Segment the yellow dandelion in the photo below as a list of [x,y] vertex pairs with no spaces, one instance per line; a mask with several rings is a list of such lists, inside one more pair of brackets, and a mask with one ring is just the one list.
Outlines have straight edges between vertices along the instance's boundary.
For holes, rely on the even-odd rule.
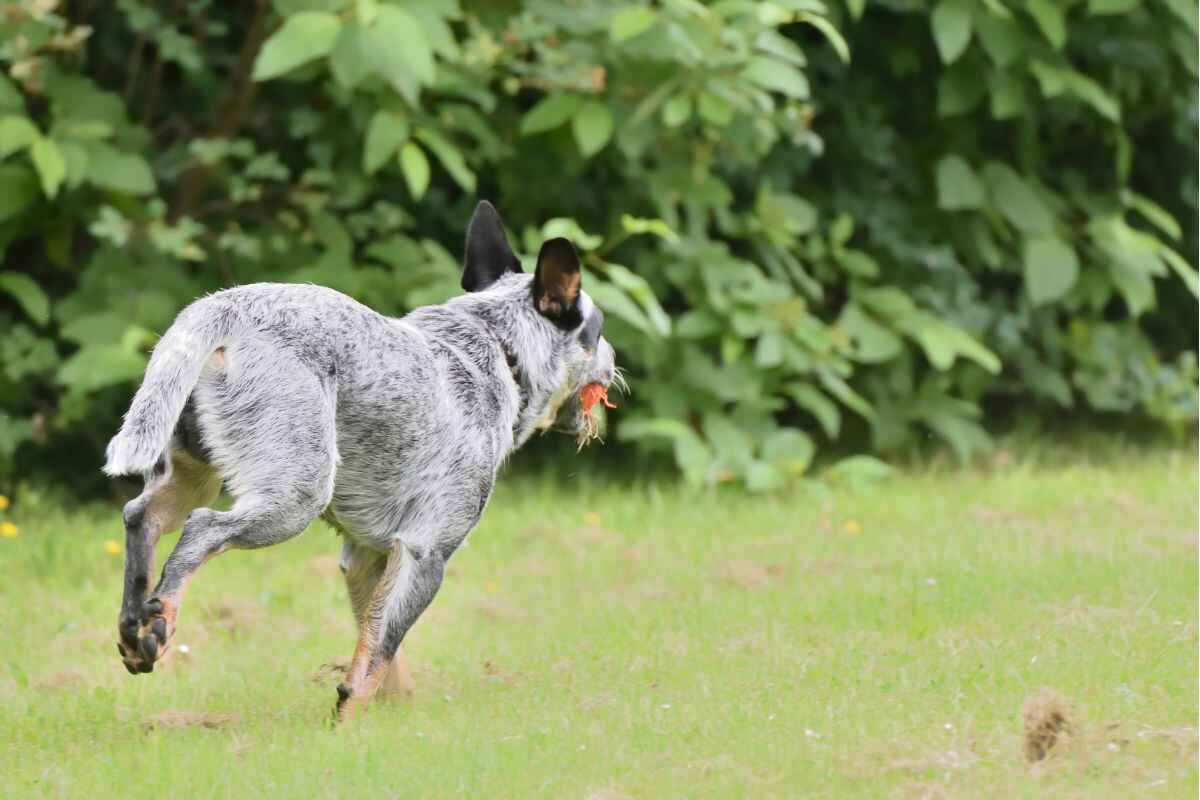
[[122,547],[118,542],[112,539],[104,540],[103,547],[106,553],[116,556],[122,554]]
[[487,582],[484,588],[487,593],[491,594],[495,594],[499,590],[499,586],[494,582]]
[[0,511],[6,510],[9,506],[10,502],[8,497],[0,494]]
[[601,523],[601,518],[599,514],[593,511],[588,511],[583,516],[584,523],[590,526],[599,526]]
[[844,532],[851,535],[857,535],[862,533],[862,527],[858,521],[851,519],[844,522],[843,527]]
[[20,529],[13,523],[9,521],[4,521],[0,523],[0,537],[11,539],[17,537]]

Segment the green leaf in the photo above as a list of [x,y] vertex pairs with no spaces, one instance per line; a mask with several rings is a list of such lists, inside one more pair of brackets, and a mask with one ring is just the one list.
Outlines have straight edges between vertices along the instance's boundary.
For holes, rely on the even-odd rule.
[[686,123],[693,113],[693,106],[690,96],[681,93],[675,95],[663,105],[662,116],[664,124],[672,128],[678,127]]
[[1069,67],[1051,64],[1044,61],[1036,60],[1030,64],[1030,70],[1035,75],[1044,96],[1053,97],[1066,93],[1089,105],[1104,117],[1114,122],[1119,122],[1121,115],[1119,103],[1095,81],[1083,74]]
[[573,218],[557,217],[547,220],[541,227],[541,238],[533,243],[528,249],[531,251],[536,250],[539,242],[558,237],[568,238],[578,249],[585,251],[596,250],[603,242],[603,236],[587,233]]
[[531,135],[554,129],[566,123],[581,107],[584,101],[579,95],[564,93],[549,95],[540,101],[523,116],[520,126],[521,135]]
[[1121,191],[1121,197],[1126,206],[1137,212],[1173,240],[1180,241],[1182,237],[1182,231],[1177,221],[1163,208],[1144,196],[1126,189]]
[[933,366],[940,370],[950,369],[957,357],[961,356],[973,360],[990,373],[997,374],[1001,369],[1001,363],[994,353],[985,347],[960,328],[930,314],[921,312],[910,320],[911,329]]
[[85,148],[77,142],[69,141],[64,141],[59,143],[66,165],[66,172],[65,185],[71,189],[77,188],[83,182],[87,175],[88,165],[88,155]]
[[1091,15],[1114,15],[1125,14],[1138,8],[1141,4],[1141,0],[1089,0],[1088,7],[1088,13]]
[[945,210],[979,209],[985,202],[984,187],[967,161],[959,155],[952,154],[944,157],[939,161],[936,170],[936,179],[938,206]]
[[703,427],[705,435],[722,461],[736,472],[743,472],[753,460],[753,444],[748,434],[722,414],[711,412],[703,416]]
[[399,158],[401,168],[413,198],[419,200],[424,194],[428,187],[430,178],[430,166],[424,153],[419,146],[410,140],[401,147]]
[[826,389],[844,404],[868,420],[873,420],[876,416],[875,412],[868,401],[852,389],[846,381],[830,369],[819,365],[816,371],[819,380]]
[[342,23],[336,15],[326,12],[306,11],[289,16],[280,28],[264,42],[255,61],[252,78],[256,81],[263,81],[278,77],[300,66],[330,53],[341,29]]
[[774,465],[757,460],[753,460],[744,467],[744,475],[745,487],[748,491],[757,493],[771,491],[780,487],[785,483],[785,475]]
[[755,39],[755,48],[761,52],[769,54],[779,59],[799,67],[807,65],[807,58],[800,46],[790,39],[774,30],[768,29],[760,32]]
[[613,130],[613,119],[608,106],[598,101],[589,101],[572,119],[573,132],[581,154],[587,159],[602,149],[612,136]]
[[991,110],[993,118],[1000,120],[1013,119],[1021,117],[1028,113],[1028,105],[1025,90],[1025,82],[1022,74],[1005,71],[997,71],[993,76],[991,84]]
[[937,112],[939,116],[947,117],[966,113],[974,109],[987,93],[987,84],[979,76],[974,69],[969,69],[961,63],[956,66],[943,71],[937,86]]
[[662,219],[634,217],[628,214],[623,214],[620,221],[623,230],[632,235],[640,235],[644,234],[653,235],[671,243],[676,243],[680,241],[679,235]]
[[797,382],[786,385],[786,391],[799,407],[805,409],[816,418],[828,438],[835,439],[840,431],[841,414],[836,404],[810,384]]
[[655,336],[654,327],[647,315],[627,294],[611,284],[590,276],[585,276],[587,291],[597,305],[610,317],[622,320],[636,329],[649,336]]
[[102,142],[90,142],[87,146],[88,169],[87,178],[93,184],[101,188],[132,195],[145,195],[155,191],[156,186],[153,174],[147,162],[139,155],[120,151]]
[[1167,264],[1181,279],[1194,297],[1200,297],[1200,276],[1195,268],[1185,259],[1173,250],[1165,245],[1159,243],[1156,249],[1159,255]]
[[1036,191],[1019,175],[1008,166],[998,162],[991,162],[984,168],[984,178],[989,188],[993,204],[1008,221],[1020,230],[1029,234],[1050,234],[1053,228],[1054,216]]
[[763,459],[793,477],[801,475],[806,471],[811,463],[815,450],[812,439],[802,431],[792,428],[783,428],[771,434],[764,443],[762,454]]
[[1114,261],[1109,264],[1109,275],[1125,302],[1131,315],[1135,318],[1154,307],[1156,298],[1153,281],[1150,275],[1124,261]]
[[900,352],[902,345],[900,338],[862,312],[857,305],[851,302],[844,307],[837,324],[851,339],[854,344],[853,359],[865,363],[881,363],[891,360]]
[[45,325],[49,320],[49,311],[50,305],[48,296],[32,278],[23,274],[9,271],[0,273],[0,291],[10,295],[20,306],[28,317],[40,325]]
[[22,116],[7,116],[0,119],[0,159],[27,147],[37,141],[40,136],[38,129],[26,118]]
[[363,32],[363,44],[367,59],[376,73],[395,88],[402,95],[411,100],[415,99],[417,85],[427,85],[433,82],[435,70],[433,54],[419,21],[408,11],[393,5],[379,6],[375,19]]
[[657,16],[653,9],[641,5],[627,7],[618,11],[612,16],[609,27],[610,37],[614,43],[621,43],[637,36],[649,30],[657,21]]
[[343,88],[352,89],[364,80],[371,72],[371,65],[366,56],[366,46],[361,23],[357,18],[344,23],[330,54],[330,67],[335,79]]
[[408,122],[395,113],[378,110],[371,119],[371,125],[367,125],[367,134],[366,143],[362,149],[362,170],[370,175],[386,164],[408,137]]
[[476,176],[467,165],[459,149],[453,145],[450,141],[431,129],[425,128],[418,128],[414,136],[421,141],[436,157],[454,181],[465,191],[470,193],[475,191],[476,183]]
[[884,462],[874,457],[863,455],[857,455],[840,460],[823,472],[821,477],[830,482],[845,485],[855,488],[865,488],[886,480],[894,474],[894,469]]
[[799,13],[796,21],[804,22],[818,29],[830,43],[841,60],[845,63],[850,63],[850,54],[849,47],[839,31],[826,18],[807,13]]
[[650,285],[644,278],[621,265],[609,262],[606,266],[607,276],[613,283],[635,300],[644,311],[650,321],[653,332],[663,336],[670,335],[672,321],[660,304]]
[[1025,0],[1026,9],[1033,18],[1047,40],[1057,49],[1062,49],[1067,39],[1067,32],[1065,24],[1063,6],[1056,0]]
[[754,359],[756,366],[765,369],[770,369],[781,365],[785,357],[786,338],[783,334],[773,331],[766,331],[758,338],[755,348]]
[[[21,94],[14,84],[2,73],[0,73],[0,112],[24,112],[24,102]],[[0,141],[4,141],[1,137]]]
[[[0,165],[0,223],[22,212],[38,198],[39,194],[38,180],[33,172],[24,165]],[[0,253],[4,252],[2,246],[0,246]]]
[[146,357],[140,353],[122,346],[109,344],[85,346],[67,359],[59,369],[57,376],[59,382],[69,387],[73,392],[85,394],[117,384],[135,381],[142,376],[146,367]]
[[700,94],[698,106],[699,115],[706,121],[720,127],[725,127],[732,121],[734,110],[733,106],[724,98],[711,92],[705,91]]
[[675,419],[663,418],[650,418],[648,419],[636,419],[625,422],[621,425],[618,437],[622,440],[631,440],[646,437],[658,437],[672,439],[693,432],[685,423]]
[[1017,61],[1029,43],[1029,37],[1015,20],[985,13],[977,16],[974,21],[974,27],[984,49],[997,67],[1005,68]]
[[1035,305],[1040,305],[1060,299],[1075,285],[1079,270],[1078,260],[1074,249],[1066,242],[1054,235],[1041,235],[1026,239],[1024,246],[1024,276],[1027,292]]
[[972,33],[972,7],[969,0],[941,0],[932,12],[931,19],[932,31],[938,51],[943,63],[950,64],[959,58],[969,45]]
[[806,75],[795,67],[781,61],[763,56],[759,56],[752,59],[742,73],[742,77],[769,91],[776,91],[798,100],[808,99],[810,90]]
[[66,162],[62,152],[53,140],[45,137],[39,137],[32,145],[30,149],[30,155],[40,178],[43,191],[47,198],[54,199],[66,175]]

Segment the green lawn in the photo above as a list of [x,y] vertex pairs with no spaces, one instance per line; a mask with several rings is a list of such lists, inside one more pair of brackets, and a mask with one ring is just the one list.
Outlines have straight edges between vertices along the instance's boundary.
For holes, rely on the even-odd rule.
[[[418,685],[413,699],[380,705],[341,730],[328,725],[337,678],[320,672],[322,663],[351,655],[355,637],[336,561],[339,540],[323,525],[274,550],[223,555],[202,569],[184,606],[171,660],[147,677],[126,675],[114,647],[122,559],[105,551],[105,539],[122,539],[116,508],[24,510],[15,517],[21,534],[0,541],[0,795],[6,797],[565,797],[1195,797],[1197,792],[1197,462],[1191,445],[1174,451],[1109,452],[1100,463],[1012,451],[975,470],[917,469],[869,489],[838,488],[765,498],[667,487],[552,486],[521,477],[504,480],[483,522],[451,563],[443,591],[406,641]],[[1031,767],[1023,758],[1022,707],[1043,686],[1061,695],[1072,727],[1043,762]],[[166,712],[187,712],[214,725],[147,726]]]

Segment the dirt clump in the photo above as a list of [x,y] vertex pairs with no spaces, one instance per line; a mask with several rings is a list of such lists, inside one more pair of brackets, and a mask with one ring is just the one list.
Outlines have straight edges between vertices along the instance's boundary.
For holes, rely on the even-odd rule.
[[1030,763],[1042,761],[1049,755],[1057,743],[1073,732],[1073,726],[1069,716],[1069,708],[1064,698],[1052,690],[1042,689],[1031,696],[1026,702],[1022,711],[1024,758]]
[[164,729],[176,729],[194,727],[201,727],[211,729],[216,729],[228,727],[238,722],[238,717],[232,714],[181,710],[167,710],[148,716],[142,720],[142,727],[148,731]]

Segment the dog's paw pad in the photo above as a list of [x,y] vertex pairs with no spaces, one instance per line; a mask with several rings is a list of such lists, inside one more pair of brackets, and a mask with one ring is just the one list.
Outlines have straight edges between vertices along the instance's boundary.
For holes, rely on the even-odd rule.
[[168,648],[167,643],[174,627],[166,615],[173,610],[172,606],[158,598],[152,598],[143,604],[137,617],[123,616],[119,622],[119,634],[118,651],[127,670],[132,674],[151,673],[156,661],[161,658]]

